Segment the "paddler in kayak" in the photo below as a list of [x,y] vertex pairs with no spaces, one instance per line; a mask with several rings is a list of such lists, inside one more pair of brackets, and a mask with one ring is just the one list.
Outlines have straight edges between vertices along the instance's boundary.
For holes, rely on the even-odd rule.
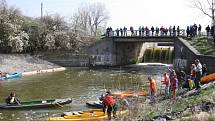
[[0,71],[0,77],[6,77],[8,73]]
[[111,114],[113,111],[113,117],[116,117],[116,113],[117,109],[116,101],[112,96],[110,91],[107,91],[105,96],[103,98],[102,96],[103,106],[103,112],[107,111],[106,110],[107,107],[108,121],[112,120],[111,119]]
[[7,100],[5,100],[7,105],[14,105],[12,104],[16,105],[20,105],[20,103],[19,99],[15,97],[15,93],[13,92],[9,93],[11,94],[5,99]]

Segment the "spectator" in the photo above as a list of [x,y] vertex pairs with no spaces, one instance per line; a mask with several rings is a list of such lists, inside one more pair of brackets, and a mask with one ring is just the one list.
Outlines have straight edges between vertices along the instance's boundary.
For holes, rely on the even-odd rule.
[[151,28],[152,36],[154,36],[154,27],[152,26]]
[[170,26],[169,29],[169,35],[172,36],[172,26]]
[[134,30],[132,26],[130,27],[131,35],[132,36],[134,36]]
[[164,34],[164,30],[163,26],[161,26],[160,31],[161,36],[165,35]]
[[127,29],[124,25],[123,32],[124,30],[124,36],[127,36]]
[[117,27],[116,32],[117,36],[119,36],[119,29]]
[[196,24],[194,24],[193,27],[194,31],[193,35],[196,36],[197,36],[197,30],[198,28]]
[[174,25],[173,28],[173,36],[176,36],[176,29]]
[[109,31],[110,32],[109,26],[106,30],[106,36],[109,37],[109,33],[110,35]]
[[145,30],[144,26],[142,26],[142,36],[144,36],[144,32]]
[[149,30],[147,26],[145,28],[146,36],[149,36]]
[[177,36],[181,35],[180,34],[180,29],[178,25],[177,30]]
[[206,31],[208,37],[210,34],[210,27],[209,24],[206,28]]
[[201,36],[201,25],[199,23],[198,30],[198,35]]
[[214,26],[211,26],[210,32],[211,30],[211,36],[214,36]]
[[139,30],[139,36],[141,36],[142,28],[140,25]]
[[187,38],[190,34],[190,28],[191,27],[187,26],[186,32]]
[[156,27],[156,36],[160,35],[159,34],[159,29],[160,28]]
[[121,27],[120,30],[121,36],[123,36],[123,29]]

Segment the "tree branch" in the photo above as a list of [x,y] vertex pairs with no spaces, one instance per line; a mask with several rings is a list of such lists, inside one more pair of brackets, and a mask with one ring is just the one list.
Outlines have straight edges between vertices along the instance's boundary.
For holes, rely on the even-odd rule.
[[212,17],[212,16],[206,12],[203,8],[202,3],[198,0],[197,0],[197,4],[196,2],[194,2],[194,6],[198,9],[204,14],[210,17],[211,19]]
[[211,9],[212,7],[212,3],[209,2],[209,0],[207,0],[208,4],[210,7]]

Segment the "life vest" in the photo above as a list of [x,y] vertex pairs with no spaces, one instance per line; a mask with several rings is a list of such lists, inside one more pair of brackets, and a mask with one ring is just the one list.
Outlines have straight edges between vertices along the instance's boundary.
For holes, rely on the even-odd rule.
[[113,106],[116,102],[113,98],[112,96],[108,95],[106,95],[103,99],[104,104],[107,106]]
[[150,89],[152,93],[156,93],[157,91],[157,85],[155,80],[151,80],[150,83]]
[[196,72],[197,71],[193,70],[191,72],[191,77],[196,77]]
[[178,79],[176,78],[175,77],[172,81],[172,87],[173,89],[177,89],[178,85]]
[[165,75],[164,78],[163,82],[162,80],[163,84],[164,84],[168,86],[170,81],[170,79],[168,75]]

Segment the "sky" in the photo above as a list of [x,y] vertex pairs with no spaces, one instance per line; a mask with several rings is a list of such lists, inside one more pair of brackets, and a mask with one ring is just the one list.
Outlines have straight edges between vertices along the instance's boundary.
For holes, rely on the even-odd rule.
[[[36,17],[40,16],[40,5],[42,1],[44,14],[48,14],[51,15],[57,13],[64,16],[68,21],[74,13],[79,8],[84,5],[91,3],[95,3],[97,2],[104,3],[108,12],[110,17],[106,26],[110,26],[115,29],[126,26],[128,28],[132,26],[137,29],[140,26],[149,26],[147,27],[155,26],[162,27],[160,26],[168,27],[173,25],[178,26],[178,25],[182,28],[186,28],[186,26],[193,25],[194,23],[201,24],[204,29],[207,25],[211,25],[211,19],[205,15],[197,9],[192,7],[192,0],[7,0],[8,6],[14,6],[20,9],[24,15],[30,16],[32,17]],[[208,5],[205,9],[209,10]],[[204,2],[207,0],[201,0]]]

